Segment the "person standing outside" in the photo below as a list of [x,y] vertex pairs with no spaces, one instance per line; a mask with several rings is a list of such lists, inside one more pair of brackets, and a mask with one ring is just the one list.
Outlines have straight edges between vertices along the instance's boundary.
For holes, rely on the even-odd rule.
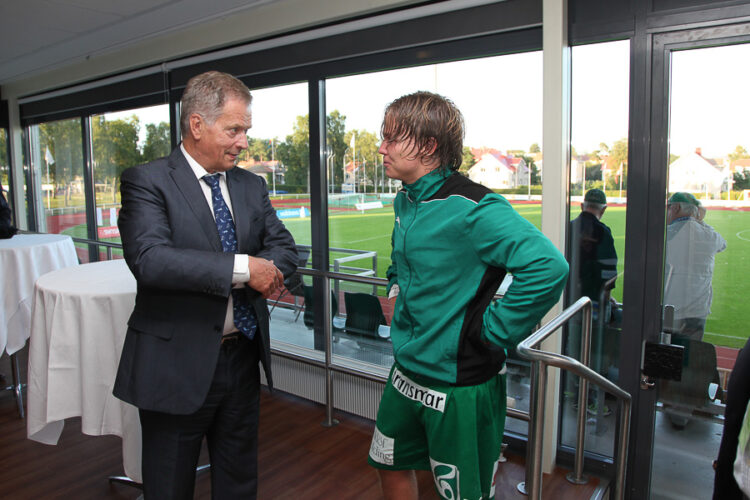
[[283,278],[296,271],[297,255],[293,238],[276,216],[262,178],[234,166],[238,156],[247,146],[246,132],[251,126],[251,93],[242,82],[228,74],[213,71],[194,76],[187,84],[181,102],[182,144],[167,157],[123,171],[121,182],[122,206],[118,221],[126,261],[137,282],[137,297],[129,323],[113,392],[115,396],[138,407],[142,431],[142,469],[145,500],[192,499],[198,458],[203,437],[207,437],[211,466],[212,499],[253,499],[257,490],[257,442],[260,390],[259,360],[264,367],[268,384],[271,388],[269,324],[266,299],[282,285]]
[[691,194],[686,192],[676,192],[669,198],[667,208],[667,224],[665,270],[664,304],[674,306],[674,323],[670,332],[697,340],[702,340],[712,301],[712,279],[716,254],[725,250],[727,244],[724,238],[709,225],[702,221],[705,211],[698,200]]
[[[580,214],[569,224],[570,256],[570,271],[568,287],[568,305],[572,304],[584,296],[591,299],[593,308],[593,324],[597,324],[598,314],[604,314],[604,324],[608,323],[612,312],[611,301],[605,304],[600,304],[600,297],[604,284],[617,275],[617,255],[611,230],[601,220],[607,208],[606,194],[600,189],[594,188],[585,193]],[[566,346],[565,355],[581,360],[582,315],[578,313],[572,318],[567,327]],[[565,398],[572,402],[577,402],[578,377],[566,371],[563,375],[565,390]],[[603,349],[605,332],[594,331],[592,341],[594,346]],[[610,367],[600,360],[595,360],[601,367],[600,372],[605,375]],[[611,411],[605,406],[601,413],[607,416]],[[592,412],[596,407],[594,403],[589,408]],[[591,388],[592,394],[596,390]]]
[[[595,304],[599,301],[602,288],[605,283],[617,275],[617,256],[610,228],[601,221],[607,207],[607,201],[605,193],[599,189],[590,189],[585,194],[580,213],[570,224],[571,255],[570,292],[571,303],[583,296],[589,297]],[[599,307],[605,308],[606,304]]]
[[[392,237],[392,263],[387,272],[390,301],[395,301],[391,332],[395,360],[381,400],[368,462],[378,470],[384,495],[386,499],[417,499],[416,470],[431,470],[442,498],[494,498],[494,478],[500,456],[505,417],[505,376],[501,374],[507,352],[524,339],[559,297],[567,276],[567,262],[549,240],[517,213],[503,197],[457,173],[462,157],[464,126],[461,113],[451,101],[433,93],[419,92],[398,98],[385,109],[380,150],[387,175],[404,183],[394,202],[395,222]],[[513,273],[513,281],[502,299],[492,300],[506,273]]]

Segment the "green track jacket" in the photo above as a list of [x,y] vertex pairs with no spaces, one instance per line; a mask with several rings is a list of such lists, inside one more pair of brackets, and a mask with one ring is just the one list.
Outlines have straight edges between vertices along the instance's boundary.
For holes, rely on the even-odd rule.
[[[392,263],[388,270],[389,290],[397,283],[399,289],[391,325],[391,334],[396,362],[409,372],[437,381],[457,385],[477,385],[497,374],[505,361],[506,349],[511,349],[531,333],[532,329],[559,298],[567,279],[568,266],[563,256],[543,234],[519,215],[503,197],[459,174],[446,175],[436,170],[407,185],[399,192],[394,201],[395,221],[392,237]],[[501,300],[491,301],[507,271],[514,280]]]

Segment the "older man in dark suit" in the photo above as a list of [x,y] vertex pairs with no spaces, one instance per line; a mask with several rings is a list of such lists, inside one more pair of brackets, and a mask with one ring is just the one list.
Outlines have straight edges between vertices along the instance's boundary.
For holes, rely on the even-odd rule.
[[255,499],[257,487],[257,441],[259,402],[259,360],[271,387],[268,313],[265,299],[281,286],[284,278],[295,272],[297,256],[293,238],[274,213],[262,178],[234,166],[238,156],[247,146],[246,132],[251,126],[251,94],[244,84],[226,73],[208,72],[190,79],[181,99],[182,144],[169,157],[125,170],[121,178],[122,207],[119,218],[125,258],[139,285],[134,310],[130,319],[114,389],[115,396],[138,407],[143,434],[143,482],[145,499],[192,499],[196,467],[203,437],[207,437],[212,469],[212,494],[215,499]]

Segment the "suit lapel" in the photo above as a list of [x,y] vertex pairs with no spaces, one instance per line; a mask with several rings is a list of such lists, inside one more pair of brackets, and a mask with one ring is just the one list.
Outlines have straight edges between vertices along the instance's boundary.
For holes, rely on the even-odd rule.
[[196,217],[201,228],[208,240],[216,251],[222,251],[221,243],[215,221],[209,208],[203,192],[193,171],[178,147],[172,154],[169,159],[169,163],[172,168],[170,175]]

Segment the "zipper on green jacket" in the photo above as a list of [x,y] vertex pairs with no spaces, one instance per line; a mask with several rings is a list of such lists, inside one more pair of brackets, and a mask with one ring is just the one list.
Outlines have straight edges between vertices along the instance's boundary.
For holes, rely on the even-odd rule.
[[[407,258],[406,243],[407,234],[409,230],[416,221],[418,202],[414,201],[413,215],[408,226],[404,228],[402,237],[403,243],[403,259],[409,271],[409,279],[407,285],[399,294],[403,293],[402,308],[405,313],[411,318],[406,299],[407,292],[410,287],[413,273],[413,269]],[[410,339],[414,338],[414,328],[413,323],[410,318],[409,322],[410,328]],[[407,191],[406,196],[408,202],[411,203],[411,199]],[[404,342],[401,347],[403,348],[409,342]]]

